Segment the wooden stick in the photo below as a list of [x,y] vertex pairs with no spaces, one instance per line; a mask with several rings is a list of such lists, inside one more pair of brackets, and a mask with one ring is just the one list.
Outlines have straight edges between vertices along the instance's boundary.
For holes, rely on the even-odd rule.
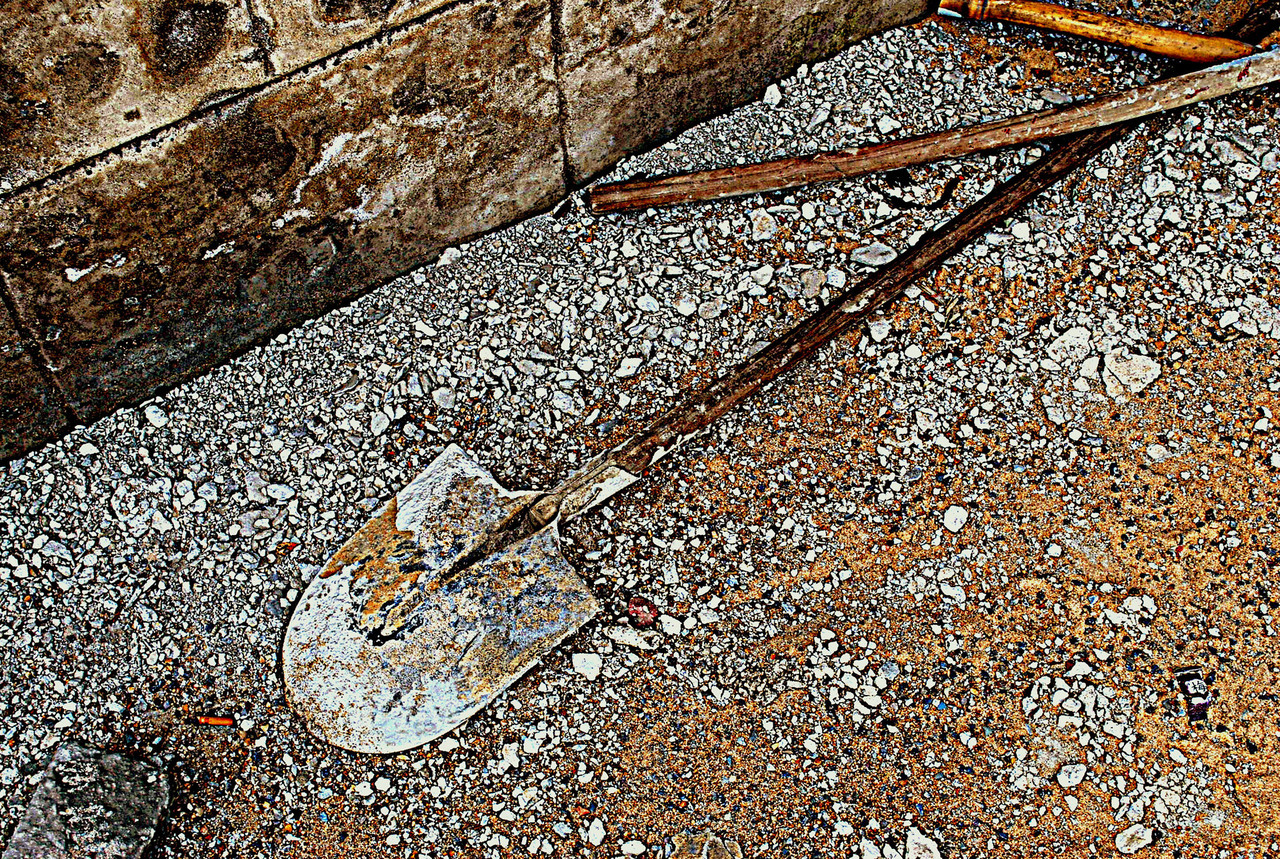
[[587,202],[594,213],[616,212],[683,203],[701,202],[777,190],[918,165],[1114,125],[1257,87],[1280,79],[1280,52],[1271,51],[1151,84],[1089,102],[911,138],[804,157],[780,159],[757,164],[599,186],[588,191]]
[[1223,37],[1198,35],[1100,14],[1032,0],[939,0],[938,9],[940,14],[982,20],[995,20],[1080,36],[1120,47],[1135,49],[1194,64],[1216,63],[1241,58],[1254,52],[1254,47],[1243,42]]

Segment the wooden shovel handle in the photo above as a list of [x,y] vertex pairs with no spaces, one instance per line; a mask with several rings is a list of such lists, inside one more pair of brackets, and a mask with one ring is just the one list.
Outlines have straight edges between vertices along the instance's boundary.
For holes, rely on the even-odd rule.
[[1188,63],[1203,64],[1227,61],[1249,55],[1255,50],[1253,46],[1230,38],[1192,34],[1082,10],[1078,10],[1033,0],[939,0],[939,13],[981,20],[995,20],[1080,36],[1116,46],[1140,50]]

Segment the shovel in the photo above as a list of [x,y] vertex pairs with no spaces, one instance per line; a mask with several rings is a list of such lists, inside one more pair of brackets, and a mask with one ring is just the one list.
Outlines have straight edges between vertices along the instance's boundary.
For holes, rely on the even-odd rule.
[[[466,720],[599,611],[598,601],[560,553],[559,526],[612,496],[746,397],[835,338],[861,325],[871,314],[1073,168],[1079,159],[1078,147],[1066,147],[1048,155],[861,284],[841,294],[826,307],[624,443],[600,455],[550,491],[508,491],[457,446],[450,445],[336,553],[306,589],[291,613],[282,648],[282,671],[288,700],[314,733],[334,745],[360,752],[393,753],[425,744]],[[1111,142],[1100,138],[1089,154]]]
[[330,743],[353,751],[388,754],[417,747],[451,730],[488,703],[601,609],[591,591],[560,553],[560,527],[641,478],[645,470],[682,446],[743,400],[838,337],[854,330],[914,282],[939,306],[944,298],[917,281],[1125,133],[1121,127],[1076,135],[867,279],[701,390],[657,417],[647,428],[588,463],[549,491],[508,491],[457,446],[449,446],[336,553],[306,589],[291,613],[282,648],[282,671],[288,700],[313,732]]

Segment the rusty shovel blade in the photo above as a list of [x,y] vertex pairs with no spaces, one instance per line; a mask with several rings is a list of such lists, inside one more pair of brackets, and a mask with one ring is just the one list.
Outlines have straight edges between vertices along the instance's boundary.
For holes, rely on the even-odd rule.
[[282,668],[288,700],[313,732],[331,744],[353,751],[387,754],[417,747],[451,730],[493,699],[547,653],[599,611],[599,603],[562,555],[556,521],[468,568],[466,576],[441,575],[475,547],[483,529],[500,521],[534,493],[506,491],[489,472],[451,444],[330,559],[296,603],[283,641]]

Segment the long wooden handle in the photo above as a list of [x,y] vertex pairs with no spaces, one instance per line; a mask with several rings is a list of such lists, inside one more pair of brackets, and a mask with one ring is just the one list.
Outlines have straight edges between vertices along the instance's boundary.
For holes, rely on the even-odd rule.
[[1253,52],[1255,48],[1247,43],[1224,37],[1199,35],[1141,23],[1093,12],[1073,9],[1034,0],[939,0],[939,13],[979,20],[995,20],[1080,36],[1116,46],[1140,50],[1194,64],[1207,64],[1237,59]]
[[1270,51],[1173,78],[1086,103],[854,149],[729,168],[599,186],[587,192],[588,207],[595,213],[618,212],[680,203],[701,202],[789,188],[821,181],[831,181],[943,160],[1120,123],[1270,83],[1280,77],[1280,56]]

